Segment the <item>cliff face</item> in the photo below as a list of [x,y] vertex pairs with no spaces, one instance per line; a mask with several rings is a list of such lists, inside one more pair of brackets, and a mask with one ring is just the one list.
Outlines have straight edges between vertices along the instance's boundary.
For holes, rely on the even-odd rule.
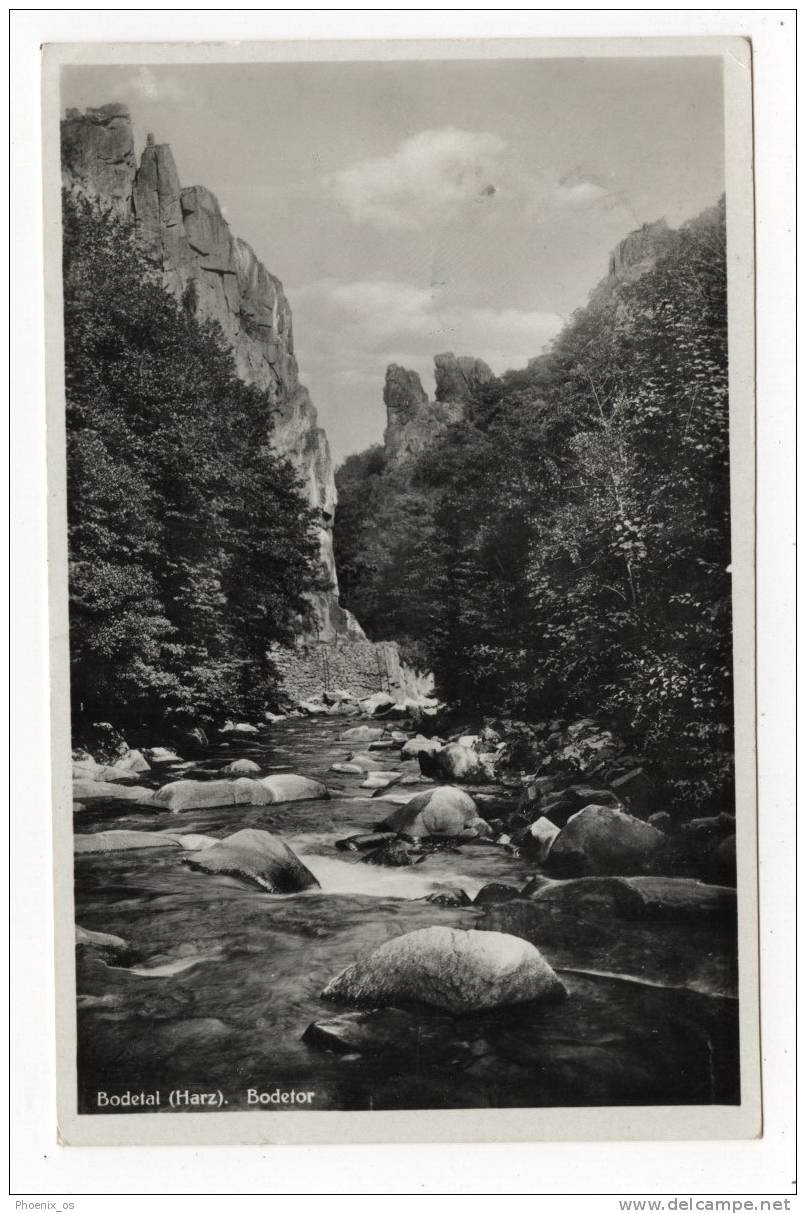
[[417,373],[394,364],[387,368],[383,397],[387,412],[387,424],[384,437],[385,450],[391,463],[400,463],[418,454],[435,440],[451,423],[461,419],[467,401],[475,388],[493,379],[493,372],[481,359],[447,353],[435,356],[436,400],[429,400]]
[[625,279],[632,280],[639,277],[654,265],[665,250],[673,234],[665,220],[661,219],[653,223],[644,224],[641,228],[630,233],[610,254],[608,272],[608,280],[612,282]]
[[354,617],[339,605],[332,536],[336,497],[334,474],[328,442],[306,388],[299,381],[294,349],[291,311],[280,281],[269,272],[246,242],[232,235],[215,196],[203,186],[182,187],[170,146],[155,144],[151,135],[137,167],[129,110],[117,104],[84,112],[70,110],[62,124],[62,167],[64,185],[110,204],[120,214],[134,218],[138,236],[149,258],[161,269],[165,287],[180,299],[192,288],[199,318],[217,321],[233,350],[239,376],[267,392],[275,410],[274,447],[288,458],[297,471],[309,503],[320,512],[321,568],[329,587],[311,596],[315,615],[314,636],[326,642],[340,637],[361,639],[364,634]]

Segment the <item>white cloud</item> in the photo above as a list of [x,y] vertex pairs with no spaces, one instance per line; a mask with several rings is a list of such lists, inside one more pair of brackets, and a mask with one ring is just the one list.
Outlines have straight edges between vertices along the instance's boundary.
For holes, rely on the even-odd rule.
[[547,312],[441,302],[438,292],[398,280],[357,280],[322,279],[298,288],[289,287],[288,292],[294,311],[295,341],[303,380],[308,384],[337,457],[380,440],[385,422],[382,392],[386,367],[393,361],[418,372],[428,395],[433,395],[433,355],[450,350],[484,359],[498,375],[511,368],[522,367],[556,335],[562,324],[562,317]]
[[562,207],[584,208],[602,202],[610,197],[610,191],[597,180],[584,174],[581,170],[577,168],[563,177],[556,185],[553,192],[553,199],[556,204]]
[[499,373],[511,367],[521,366],[541,351],[562,325],[562,318],[552,313],[510,308],[441,303],[437,292],[405,282],[384,280],[344,281],[326,278],[289,292],[294,308],[299,345],[307,360],[311,350],[328,348],[330,364],[351,373],[363,367],[381,375],[389,361],[432,359],[434,354],[449,349],[483,358]]
[[150,66],[142,65],[125,79],[122,86],[125,91],[138,98],[153,102],[181,102],[187,100],[189,96],[188,90],[179,81],[176,77],[161,72],[158,76]]
[[436,220],[448,218],[469,201],[476,199],[482,202],[496,196],[506,175],[505,158],[506,142],[497,135],[447,127],[420,132],[406,139],[388,156],[368,159],[325,177],[325,184],[354,220],[369,223],[382,230],[417,230]]
[[390,155],[367,159],[324,177],[325,188],[340,202],[354,221],[368,224],[382,231],[418,231],[437,223],[444,224],[459,217],[470,206],[486,207],[489,215],[520,215],[534,220],[558,210],[589,208],[611,200],[611,190],[577,166],[558,181],[547,174],[525,172],[518,162],[516,154],[503,138],[490,133],[446,127],[422,131],[402,141]]

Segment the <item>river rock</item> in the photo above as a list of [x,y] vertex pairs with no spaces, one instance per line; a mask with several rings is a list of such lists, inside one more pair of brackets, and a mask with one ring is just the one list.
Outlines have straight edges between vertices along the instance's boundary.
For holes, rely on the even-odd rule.
[[347,761],[351,764],[359,766],[362,771],[369,772],[373,771],[384,770],[383,762],[368,752],[357,751],[350,754]]
[[621,903],[622,914],[630,918],[653,918],[671,921],[722,921],[733,923],[736,918],[736,892],[734,888],[701,882],[689,877],[639,876],[620,879],[621,883],[629,889],[630,896]]
[[403,743],[401,753],[404,758],[417,758],[422,753],[430,753],[441,749],[444,744],[440,739],[434,738],[427,738],[419,734]]
[[329,715],[330,711],[329,707],[325,704],[312,701],[301,701],[298,705],[300,710],[309,716],[314,716]]
[[401,743],[392,738],[384,739],[369,743],[368,748],[369,752],[377,751],[400,750]]
[[561,876],[592,875],[629,875],[645,873],[656,865],[666,845],[665,836],[650,825],[620,810],[608,806],[590,805],[571,816],[555,840],[548,857],[548,864],[552,873]]
[[94,931],[75,925],[75,939],[77,947],[82,946],[113,950],[124,950],[128,948],[128,944],[121,937],[103,932]]
[[242,777],[232,780],[215,780],[207,781],[179,780],[167,784],[155,794],[154,801],[174,813],[186,810],[243,804],[264,805],[286,802],[326,798],[330,795],[325,786],[317,781],[295,774],[276,774],[260,779]]
[[328,984],[323,993],[324,998],[377,1007],[411,1003],[424,1003],[459,1015],[508,1005],[559,998],[566,994],[563,984],[536,948],[524,940],[501,933],[470,931],[434,926],[408,933],[388,941],[344,970]]
[[84,803],[94,800],[121,800],[134,801],[140,804],[151,804],[154,800],[154,795],[150,790],[99,780],[81,778],[73,780],[73,798]]
[[226,721],[219,731],[221,734],[234,733],[248,735],[255,735],[259,733],[258,728],[252,724],[240,722],[241,723],[234,723],[231,721]]
[[180,762],[181,760],[177,753],[169,748],[161,747],[155,747],[147,750],[145,753],[150,763],[154,764],[173,763]]
[[474,837],[489,832],[487,824],[480,818],[474,801],[468,794],[459,789],[448,786],[441,786],[417,795],[405,805],[395,810],[378,826],[378,830],[388,830],[414,839],[432,836],[454,838],[464,836]]
[[316,780],[296,774],[288,773],[278,773],[256,781],[268,795],[268,803],[294,802],[329,798],[329,793],[325,785]]
[[492,769],[482,756],[470,749],[457,743],[450,743],[439,750],[421,751],[418,756],[421,771],[424,775],[448,781],[483,782],[490,781],[493,777]]
[[409,847],[401,838],[393,836],[383,842],[381,846],[370,851],[360,859],[362,863],[378,866],[389,867],[400,867],[411,866],[419,861],[410,852]]
[[375,849],[396,837],[393,832],[373,832],[365,834],[359,834],[336,841],[335,846],[338,850],[347,851],[359,851]]
[[182,862],[193,868],[212,874],[232,876],[258,887],[270,893],[288,894],[319,886],[317,879],[286,844],[266,830],[244,829],[224,838],[213,846],[182,857]]
[[481,887],[472,903],[477,906],[483,906],[512,900],[521,896],[519,889],[504,883],[491,882]]
[[625,803],[632,814],[641,817],[646,817],[650,810],[654,793],[654,785],[643,767],[637,767],[609,781],[611,787],[621,800]]
[[396,702],[392,696],[384,692],[379,692],[360,701],[360,709],[363,715],[371,716],[382,713],[386,710],[395,706]]
[[383,727],[379,727],[364,725],[349,728],[339,736],[339,741],[354,742],[370,742],[382,739],[384,737],[385,731]]
[[547,818],[541,816],[531,826],[527,827],[520,845],[522,852],[528,857],[540,864],[545,864],[555,841],[560,833],[560,828]]
[[112,830],[88,834],[82,834],[74,836],[74,850],[76,854],[107,852],[152,848],[170,848],[178,846],[177,840],[172,836],[164,833],[132,830]]
[[260,772],[260,766],[252,760],[246,759],[240,759],[227,764],[222,770],[222,774],[239,776],[256,774]]
[[195,851],[204,850],[218,843],[219,839],[215,837],[206,835],[193,833],[179,834],[172,833],[167,836],[173,839],[186,851]]
[[471,905],[472,901],[468,894],[462,889],[450,890],[437,890],[426,896],[424,900],[429,903],[450,909],[454,909]]
[[398,772],[369,772],[359,786],[366,789],[381,790],[393,785],[402,779],[402,773]]

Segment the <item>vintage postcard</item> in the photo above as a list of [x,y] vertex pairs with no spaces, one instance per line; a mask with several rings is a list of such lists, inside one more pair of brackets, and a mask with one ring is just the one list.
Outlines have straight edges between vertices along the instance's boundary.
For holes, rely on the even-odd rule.
[[761,1133],[758,1035],[754,679],[753,170],[750,43],[739,39],[51,45],[43,49],[59,1135],[65,1145],[751,1137]]

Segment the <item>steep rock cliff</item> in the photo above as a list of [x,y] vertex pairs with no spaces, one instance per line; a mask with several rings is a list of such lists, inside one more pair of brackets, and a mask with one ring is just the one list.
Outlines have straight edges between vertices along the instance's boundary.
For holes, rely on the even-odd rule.
[[311,596],[314,613],[313,637],[330,642],[339,637],[361,639],[364,634],[354,617],[339,605],[332,536],[336,496],[334,473],[327,437],[306,388],[300,383],[294,349],[291,311],[280,281],[267,270],[246,242],[232,235],[215,196],[203,186],[182,187],[171,149],[149,137],[138,167],[135,156],[131,121],[127,107],[114,104],[83,112],[69,110],[62,124],[62,172],[65,186],[109,204],[120,214],[134,218],[137,234],[149,258],[160,268],[166,288],[179,298],[193,298],[199,319],[217,321],[231,346],[240,377],[268,392],[274,411],[274,445],[294,465],[309,503],[320,512],[321,571],[329,587]]
[[435,356],[436,400],[429,399],[416,372],[394,364],[387,368],[383,397],[387,413],[387,424],[384,436],[384,447],[391,463],[401,463],[418,454],[435,440],[451,423],[461,419],[467,401],[477,387],[493,379],[493,372],[481,359],[445,353]]

